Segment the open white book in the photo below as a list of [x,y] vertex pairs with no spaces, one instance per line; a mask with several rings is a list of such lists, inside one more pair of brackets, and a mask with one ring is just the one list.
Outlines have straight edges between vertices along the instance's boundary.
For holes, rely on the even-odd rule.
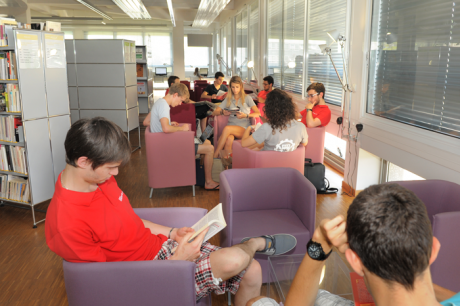
[[206,215],[195,224],[191,227],[196,231],[189,240],[189,242],[191,241],[208,227],[210,228],[206,235],[203,241],[204,242],[208,240],[219,232],[227,226],[226,222],[224,218],[222,208],[222,204],[220,203],[214,208]]

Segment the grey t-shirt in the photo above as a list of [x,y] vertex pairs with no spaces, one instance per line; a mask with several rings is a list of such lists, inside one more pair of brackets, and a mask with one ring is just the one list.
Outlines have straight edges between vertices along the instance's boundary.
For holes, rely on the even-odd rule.
[[294,151],[298,147],[300,143],[308,143],[308,135],[304,124],[293,119],[290,124],[287,124],[287,130],[281,130],[283,131],[275,130],[274,136],[272,133],[272,128],[269,123],[265,123],[256,130],[252,135],[255,141],[260,144],[265,142],[264,146],[262,150],[265,151],[272,151],[287,152]]
[[151,111],[150,129],[152,133],[156,133],[163,132],[160,120],[162,118],[167,118],[169,123],[171,122],[170,117],[170,107],[164,98],[159,98],[154,104]]
[[[252,96],[247,95],[246,94],[244,106],[243,104],[242,106],[241,99],[239,99],[237,104],[235,104],[236,100],[232,97],[231,103],[229,107],[228,108],[234,108],[239,107],[241,112],[245,114],[249,114],[251,110],[251,108],[256,105],[251,97]],[[250,125],[250,121],[249,118],[245,118],[239,119],[234,115],[230,115],[229,117],[228,124],[226,125],[231,125],[240,126],[244,128],[246,128]],[[220,107],[223,108],[227,108],[227,98],[225,98]]]

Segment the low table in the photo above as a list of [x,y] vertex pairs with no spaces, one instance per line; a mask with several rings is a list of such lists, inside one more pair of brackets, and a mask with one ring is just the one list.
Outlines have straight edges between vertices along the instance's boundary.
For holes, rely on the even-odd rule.
[[[291,255],[271,256],[268,258],[269,266],[269,273],[268,277],[269,281],[267,285],[267,296],[279,302],[284,303],[295,275],[305,255],[300,254],[296,255]],[[320,283],[319,289],[325,290],[349,300],[353,301],[353,296],[350,275],[350,271],[347,265],[337,253],[333,252],[326,261],[323,271],[324,275]]]

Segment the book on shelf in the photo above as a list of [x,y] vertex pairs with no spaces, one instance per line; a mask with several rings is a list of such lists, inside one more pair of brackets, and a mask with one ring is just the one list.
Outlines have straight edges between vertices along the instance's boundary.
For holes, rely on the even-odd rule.
[[0,116],[0,141],[15,142],[24,142],[24,136],[23,131],[22,120],[20,117],[8,116]]
[[1,84],[0,82],[0,108],[2,111],[11,112],[19,112],[21,111],[20,104],[20,98],[18,84]]
[[28,175],[27,162],[25,148],[20,146],[0,145],[0,166],[1,170],[6,171],[11,171]]
[[0,197],[6,199],[24,202],[30,202],[30,195],[28,179],[27,179],[12,175],[0,174]]
[[196,231],[189,240],[189,242],[201,233],[207,228],[209,227],[209,230],[205,236],[203,242],[207,241],[227,226],[223,213],[222,208],[222,203],[220,203],[195,224],[191,227]]
[[[13,27],[17,27],[17,23],[14,19],[8,18],[0,18],[0,47],[7,47],[9,44],[8,37],[12,38],[13,36]],[[10,42],[14,41],[11,38]]]
[[144,65],[142,64],[138,64],[136,65],[137,67],[137,77],[139,78],[144,77]]
[[0,52],[0,79],[3,80],[16,80],[17,78],[17,72],[16,63],[15,52],[13,51],[7,51],[3,52]]

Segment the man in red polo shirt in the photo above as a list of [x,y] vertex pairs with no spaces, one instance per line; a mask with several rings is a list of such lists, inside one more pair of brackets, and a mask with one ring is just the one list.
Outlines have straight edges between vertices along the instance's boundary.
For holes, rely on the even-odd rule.
[[235,305],[244,306],[248,300],[259,295],[262,281],[261,269],[259,263],[252,259],[255,253],[274,255],[286,253],[296,246],[296,238],[287,234],[245,238],[243,243],[223,249],[203,241],[206,230],[189,243],[194,230],[188,227],[172,228],[141,219],[134,211],[127,197],[118,186],[114,176],[118,174],[118,167],[130,160],[131,146],[123,132],[118,126],[102,117],[90,119],[82,119],[74,123],[68,132],[64,143],[66,152],[66,166],[59,176],[55,186],[55,191],[47,212],[47,220],[45,226],[46,241],[50,249],[65,260],[73,262],[98,262],[160,260],[185,260],[195,262],[196,296],[197,301],[213,292],[219,294],[229,291],[235,294]]
[[297,114],[297,118],[309,128],[326,126],[330,122],[331,118],[331,112],[324,99],[325,93],[325,86],[321,83],[312,83],[307,89],[307,95],[309,103],[308,102],[304,110]]
[[274,80],[272,76],[267,76],[263,78],[263,86],[264,90],[260,91],[257,97],[258,97],[258,104],[257,106],[260,112],[260,116],[264,122],[266,121],[264,113],[264,108],[267,94],[273,90],[273,88]]

